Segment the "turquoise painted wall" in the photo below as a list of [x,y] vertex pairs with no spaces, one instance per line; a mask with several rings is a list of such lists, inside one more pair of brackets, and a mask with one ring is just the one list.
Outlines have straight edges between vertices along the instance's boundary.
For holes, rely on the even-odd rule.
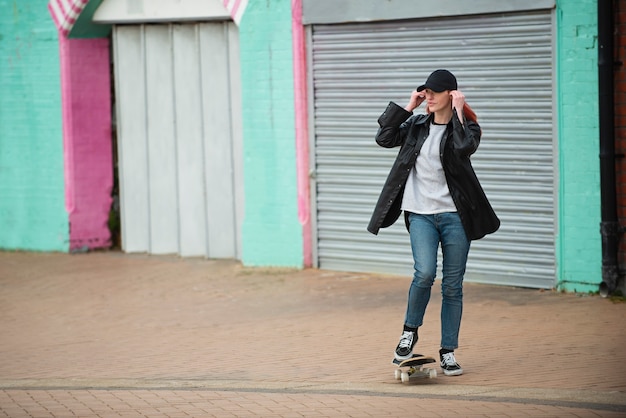
[[557,4],[557,76],[558,80],[557,97],[558,108],[559,200],[557,243],[557,263],[558,287],[563,290],[581,292],[596,292],[601,279],[600,196],[598,104],[597,31],[597,0],[560,0]]
[[18,249],[42,251],[67,251],[69,247],[69,227],[64,198],[63,148],[58,35],[47,9],[47,0],[0,0],[0,106],[0,249]]
[[245,210],[242,231],[242,262],[246,265],[256,266],[260,265],[301,267],[303,263],[303,245],[302,228],[298,220],[297,200],[293,62],[291,26],[291,2],[287,0],[250,1],[239,26],[240,39],[243,117],[243,142]]

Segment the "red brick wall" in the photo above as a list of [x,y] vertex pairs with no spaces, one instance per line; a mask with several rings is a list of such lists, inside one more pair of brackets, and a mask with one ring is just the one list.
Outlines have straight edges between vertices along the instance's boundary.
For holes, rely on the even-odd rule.
[[[621,62],[623,65],[616,66],[615,77],[615,122],[616,154],[621,155],[626,154],[626,1],[622,0],[615,0],[615,43],[616,61]],[[616,162],[618,214],[620,225],[626,226],[626,158],[617,158]],[[618,259],[622,270],[626,270],[626,236],[622,235]]]

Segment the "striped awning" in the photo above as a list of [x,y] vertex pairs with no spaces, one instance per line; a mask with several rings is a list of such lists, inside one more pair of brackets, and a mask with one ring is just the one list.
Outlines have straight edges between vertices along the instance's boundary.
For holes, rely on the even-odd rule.
[[[67,37],[82,11],[89,2],[89,0],[50,0],[48,4],[48,8],[55,23],[59,31]],[[228,11],[234,22],[238,25],[248,4],[248,0],[220,0]]]
[[223,5],[225,6],[236,25],[240,26],[239,25],[241,19],[247,6],[248,0],[222,0]]
[[50,0],[48,4],[48,8],[58,29],[63,35],[67,36],[81,13],[90,0]]

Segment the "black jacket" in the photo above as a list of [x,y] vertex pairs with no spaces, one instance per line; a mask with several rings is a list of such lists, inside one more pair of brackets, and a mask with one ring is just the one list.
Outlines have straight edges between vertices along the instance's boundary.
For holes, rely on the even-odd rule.
[[[455,111],[441,142],[440,155],[448,186],[468,239],[475,240],[495,231],[499,228],[500,222],[489,202],[476,176],[469,158],[477,150],[480,140],[481,130],[478,124],[468,120],[463,127]],[[380,195],[367,229],[374,234],[378,234],[380,228],[385,228],[395,223],[401,213],[401,207],[405,184],[422,146],[428,136],[432,115],[414,115],[391,101],[378,120],[380,127],[376,136],[376,142],[384,148],[401,147]]]

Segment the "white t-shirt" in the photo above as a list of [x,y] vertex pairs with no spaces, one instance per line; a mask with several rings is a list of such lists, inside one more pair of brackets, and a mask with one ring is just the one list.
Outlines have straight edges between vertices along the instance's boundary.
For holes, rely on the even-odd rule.
[[407,180],[402,202],[402,210],[420,214],[434,214],[448,212],[456,212],[457,210],[450,193],[442,166],[440,154],[440,144],[448,125],[431,124],[429,135],[425,141]]

